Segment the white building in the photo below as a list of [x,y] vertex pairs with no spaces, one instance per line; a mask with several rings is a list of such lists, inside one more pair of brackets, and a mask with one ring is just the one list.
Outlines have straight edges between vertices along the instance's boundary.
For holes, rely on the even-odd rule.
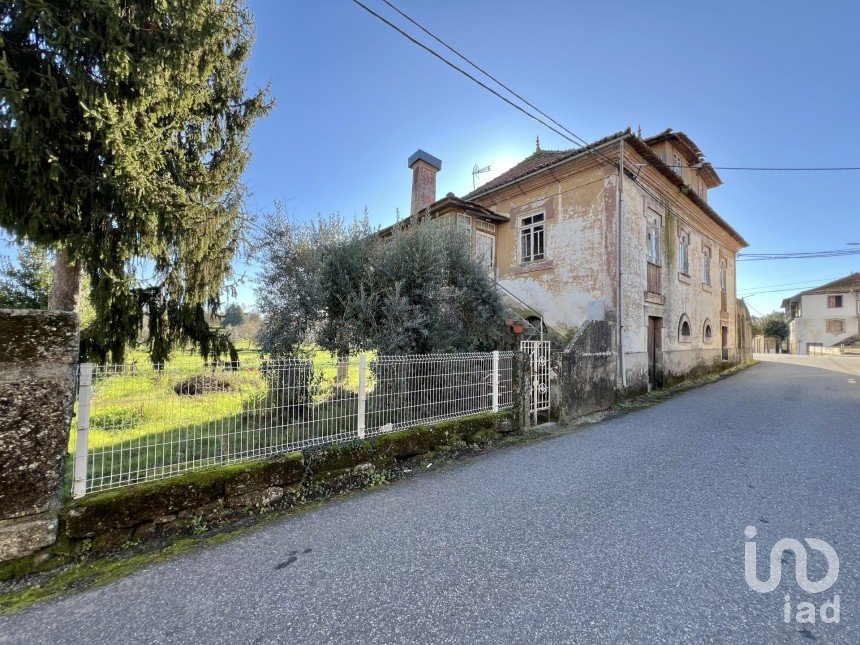
[[785,310],[790,329],[789,348],[792,353],[809,354],[811,348],[817,347],[828,348],[852,345],[860,343],[860,272],[856,272],[835,281],[800,293],[783,301],[782,306]]

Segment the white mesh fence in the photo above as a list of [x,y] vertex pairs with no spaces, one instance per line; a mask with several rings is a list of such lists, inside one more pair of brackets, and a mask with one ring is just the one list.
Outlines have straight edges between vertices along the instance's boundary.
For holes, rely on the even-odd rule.
[[340,360],[321,353],[311,359],[272,360],[238,366],[228,364],[206,367],[115,365],[80,365],[76,426],[70,446],[75,453],[73,494],[77,497],[87,493],[168,477],[201,467],[267,457],[312,446],[338,443],[374,436],[422,424],[513,407],[513,352],[400,356],[356,356]]

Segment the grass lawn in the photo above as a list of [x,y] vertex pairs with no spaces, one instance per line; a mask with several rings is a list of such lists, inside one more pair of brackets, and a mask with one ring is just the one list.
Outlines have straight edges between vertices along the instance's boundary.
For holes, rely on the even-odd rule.
[[[308,383],[307,369],[300,366],[279,370],[281,381],[275,382],[261,368],[264,362],[256,349],[247,346],[240,348],[240,368],[206,367],[200,355],[180,352],[160,370],[153,369],[144,352],[131,352],[128,366],[96,366],[94,373],[88,440],[88,491],[180,473],[193,468],[282,452],[300,444],[324,443],[338,436],[357,435],[357,358],[351,360],[350,369],[339,378],[336,359],[324,350],[312,353],[313,377]],[[69,445],[70,463],[75,450],[77,418],[73,420]]]

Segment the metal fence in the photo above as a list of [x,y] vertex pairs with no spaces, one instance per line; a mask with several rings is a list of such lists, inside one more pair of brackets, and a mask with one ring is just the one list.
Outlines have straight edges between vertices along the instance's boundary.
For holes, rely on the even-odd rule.
[[251,366],[226,364],[204,367],[82,364],[79,369],[76,428],[70,444],[75,454],[73,496],[164,478],[206,466],[261,458],[314,446],[367,438],[426,423],[513,407],[513,352],[392,356],[360,355],[341,360],[321,353],[306,360],[263,361]]

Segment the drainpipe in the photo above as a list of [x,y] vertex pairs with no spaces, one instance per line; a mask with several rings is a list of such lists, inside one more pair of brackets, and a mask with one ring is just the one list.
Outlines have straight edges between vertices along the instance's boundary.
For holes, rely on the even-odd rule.
[[624,138],[620,142],[620,152],[619,175],[617,199],[618,217],[618,305],[617,317],[620,383],[622,387],[626,388],[627,384],[625,358],[623,341],[624,319],[623,284],[623,192],[624,168]]

